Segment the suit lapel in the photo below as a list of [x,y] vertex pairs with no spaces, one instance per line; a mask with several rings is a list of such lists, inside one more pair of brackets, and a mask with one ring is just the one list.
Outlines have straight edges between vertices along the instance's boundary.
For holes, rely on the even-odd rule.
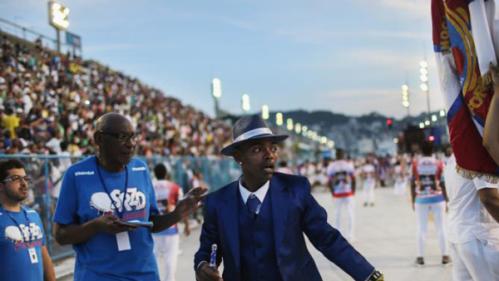
[[234,259],[234,263],[237,269],[236,273],[240,271],[240,253],[239,230],[239,194],[238,181],[235,181],[230,185],[229,190],[225,193],[224,204],[220,210],[219,214],[222,219],[224,235],[227,241],[229,251]]
[[281,249],[281,243],[285,232],[288,213],[288,208],[290,203],[289,198],[289,194],[284,186],[274,174],[271,180],[270,185],[271,199],[272,205],[273,225],[275,241],[276,253]]

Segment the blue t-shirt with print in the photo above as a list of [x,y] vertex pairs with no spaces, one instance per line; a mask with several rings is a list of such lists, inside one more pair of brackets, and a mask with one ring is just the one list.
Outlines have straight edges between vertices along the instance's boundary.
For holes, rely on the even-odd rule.
[[[124,221],[131,220],[137,220],[148,221],[151,214],[157,214],[158,210],[149,171],[145,163],[137,159],[133,158],[126,167],[126,171],[116,172],[107,172],[102,166],[98,165],[96,157],[92,156],[73,165],[66,171],[54,217],[55,222],[62,225],[75,224],[83,224],[96,218],[104,213],[113,212],[117,215],[121,214]],[[153,253],[153,243],[150,228],[140,227],[128,233],[131,249],[119,251],[116,234],[98,233],[83,243],[73,245],[76,252],[76,261],[74,277],[74,281],[85,280],[101,281],[122,280],[158,281],[157,265]],[[127,194],[123,193],[127,181]]]
[[27,207],[22,207],[21,211],[17,212],[8,211],[0,207],[0,272],[2,281],[18,281],[22,280],[43,281],[43,262],[41,249],[46,243],[42,222],[37,212]]

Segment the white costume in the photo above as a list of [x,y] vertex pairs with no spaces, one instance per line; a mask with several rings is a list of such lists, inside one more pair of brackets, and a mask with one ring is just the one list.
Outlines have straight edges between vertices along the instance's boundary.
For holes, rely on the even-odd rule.
[[368,163],[364,165],[363,164],[361,172],[363,176],[363,187],[364,203],[365,205],[369,204],[374,205],[375,195],[374,196],[374,191],[376,183],[375,168],[372,164]]
[[399,195],[404,195],[406,191],[407,183],[407,177],[402,165],[396,165],[394,168],[395,179],[394,188],[394,194]]
[[450,249],[454,263],[453,268],[453,280],[458,281],[478,281],[499,280],[499,225],[490,215],[481,203],[479,198],[478,191],[483,188],[499,188],[499,184],[492,184],[477,178],[470,180],[463,177],[455,171],[455,161],[449,161],[448,166],[445,168],[444,175],[446,179],[446,187],[449,199],[449,217],[448,221]]
[[[180,237],[177,225],[174,226],[153,235],[154,245],[154,253],[156,257],[160,279],[162,281],[175,281],[175,277],[179,252],[179,243]],[[156,180],[153,184],[158,205],[158,209],[163,213],[164,212],[172,211],[171,208],[176,205],[177,201],[182,197],[182,189],[176,184],[167,180]],[[163,204],[166,200],[170,206]]]
[[427,232],[427,225],[430,213],[432,213],[435,221],[435,225],[438,233],[440,250],[443,256],[447,256],[446,234],[444,227],[445,206],[446,206],[445,198],[440,186],[440,180],[443,170],[443,163],[434,157],[424,156],[414,161],[413,166],[413,176],[416,183],[416,188],[415,209],[418,227],[417,233],[418,247],[418,257],[424,257],[424,244]]
[[[335,227],[343,232],[344,236],[351,240],[355,240],[354,233],[354,222],[355,218],[354,213],[354,194],[352,185],[354,176],[354,169],[353,164],[345,160],[338,160],[331,162],[327,169],[327,174],[331,181],[332,186],[331,186],[333,197],[333,202],[335,206]],[[342,209],[346,209],[349,222],[348,230],[346,231],[340,227],[341,215]]]

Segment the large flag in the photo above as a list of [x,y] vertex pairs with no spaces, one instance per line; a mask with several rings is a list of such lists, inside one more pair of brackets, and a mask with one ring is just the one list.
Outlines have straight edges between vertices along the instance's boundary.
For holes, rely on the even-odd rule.
[[[447,105],[447,120],[449,129],[451,145],[454,151],[459,171],[462,175],[470,178],[478,176],[485,176],[488,180],[493,182],[499,180],[499,168],[482,145],[482,135],[485,121],[493,92],[490,76],[482,75],[477,55],[474,34],[480,34],[476,24],[473,31],[471,16],[479,20],[485,13],[477,13],[476,9],[470,14],[469,4],[474,1],[466,0],[432,0],[432,13],[433,41],[442,92]],[[488,35],[492,38],[490,29]]]

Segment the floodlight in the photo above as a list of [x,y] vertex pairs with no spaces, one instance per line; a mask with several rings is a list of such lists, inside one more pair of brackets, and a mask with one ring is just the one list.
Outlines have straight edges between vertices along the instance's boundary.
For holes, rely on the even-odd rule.
[[59,30],[66,30],[69,26],[69,22],[68,18],[70,10],[66,7],[61,4],[54,1],[49,1],[49,24]]
[[212,81],[212,95],[217,99],[221,97],[222,95],[221,80],[217,78],[214,78]]

